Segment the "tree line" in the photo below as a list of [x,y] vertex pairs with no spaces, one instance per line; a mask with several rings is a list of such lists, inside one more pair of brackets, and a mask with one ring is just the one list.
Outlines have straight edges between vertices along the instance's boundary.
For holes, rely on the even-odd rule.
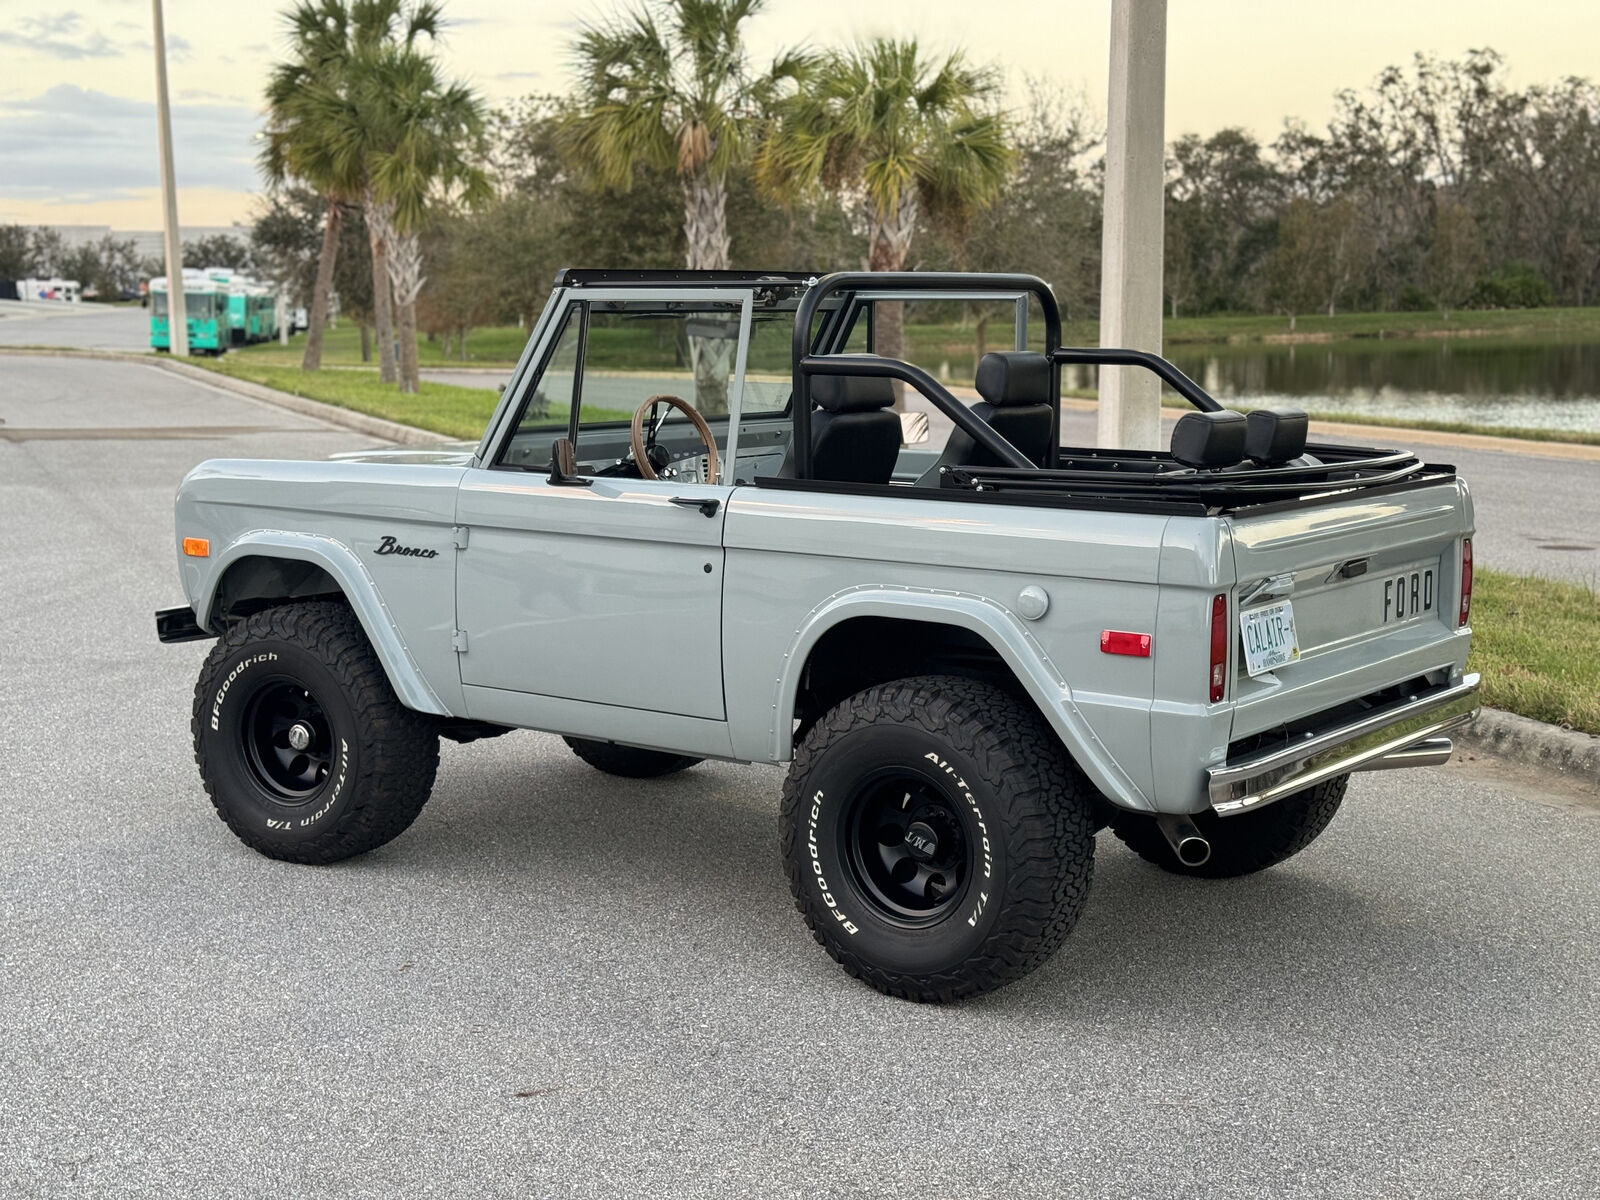
[[[315,368],[328,294],[377,341],[382,376],[415,387],[415,330],[460,348],[476,326],[533,320],[560,266],[1028,270],[1049,280],[1070,317],[1094,317],[1098,303],[1104,131],[1086,100],[1036,82],[1017,111],[1004,109],[998,70],[903,39],[875,39],[836,49],[795,48],[759,65],[745,51],[744,32],[766,0],[652,0],[584,25],[572,46],[576,82],[566,95],[530,97],[495,112],[440,72],[431,47],[445,24],[437,4],[399,0],[302,0],[288,15],[291,55],[271,76],[264,162],[268,186],[247,252],[256,270],[284,282],[315,311],[304,365]],[[1279,312],[1291,325],[1301,313],[1594,303],[1600,290],[1600,89],[1583,78],[1512,88],[1499,55],[1481,49],[1452,60],[1419,55],[1361,88],[1339,92],[1325,129],[1290,120],[1270,142],[1240,128],[1179,136],[1169,148],[1164,257],[1168,315]],[[887,350],[896,335],[891,319],[878,337]]]
[[[876,42],[827,55],[789,55],[760,73],[726,67],[738,54],[725,26],[719,42],[655,17],[708,6],[668,4],[584,35],[582,85],[567,95],[530,98],[488,115],[482,156],[493,194],[477,208],[440,211],[422,233],[430,279],[418,302],[419,327],[460,347],[474,326],[532,319],[561,265],[1028,270],[1047,278],[1070,316],[1094,317],[1099,297],[1103,128],[1084,98],[1036,83],[1018,112],[1000,110],[996,73],[971,67],[959,56],[927,57],[912,42]],[[1292,325],[1299,314],[1594,304],[1600,292],[1600,90],[1582,78],[1513,89],[1499,55],[1484,49],[1453,60],[1422,55],[1382,73],[1369,88],[1340,91],[1324,130],[1290,120],[1270,143],[1240,128],[1180,136],[1170,145],[1165,224],[1165,298],[1169,316],[1278,312]],[[706,63],[651,81],[648,72],[683,62],[673,43],[710,48]],[[720,110],[710,84],[729,79]]]

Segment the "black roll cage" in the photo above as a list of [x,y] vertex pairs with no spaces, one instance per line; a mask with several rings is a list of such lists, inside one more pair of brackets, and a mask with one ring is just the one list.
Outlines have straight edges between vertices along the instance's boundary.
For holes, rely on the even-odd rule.
[[[1050,395],[1059,398],[1062,365],[1126,365],[1149,369],[1200,411],[1216,411],[1224,407],[1170,362],[1155,354],[1131,349],[1061,346],[1061,312],[1048,283],[1034,275],[948,272],[837,272],[822,277],[806,291],[797,310],[793,335],[793,378],[794,458],[797,478],[810,478],[811,378],[818,375],[883,377],[897,379],[915,388],[975,442],[1012,468],[1036,471],[1041,465],[1033,463],[924,370],[902,361],[843,354],[839,349],[860,305],[841,304],[813,338],[810,327],[822,303],[835,293],[860,291],[917,293],[964,292],[1025,293],[1038,300],[1045,324],[1045,355],[1050,359]],[[1052,405],[1049,441],[1043,469],[1059,466],[1060,403]]]
[[[914,387],[974,441],[1002,461],[1018,468],[1032,468],[1036,465],[980,419],[927,372],[898,360],[813,352],[839,340],[838,333],[847,327],[848,305],[840,308],[838,316],[823,328],[814,348],[811,335],[811,324],[822,301],[841,291],[905,292],[910,299],[920,292],[960,291],[967,292],[1028,293],[1038,300],[1044,317],[1046,353],[1052,355],[1060,347],[1061,314],[1049,285],[1033,275],[947,272],[836,272],[822,277],[804,295],[796,313],[793,340],[792,406],[794,419],[793,452],[796,478],[811,478],[811,379],[815,374],[896,378]],[[1052,406],[1049,465],[1054,465],[1059,433],[1059,405]],[[1051,361],[1051,392],[1059,395],[1059,363]]]

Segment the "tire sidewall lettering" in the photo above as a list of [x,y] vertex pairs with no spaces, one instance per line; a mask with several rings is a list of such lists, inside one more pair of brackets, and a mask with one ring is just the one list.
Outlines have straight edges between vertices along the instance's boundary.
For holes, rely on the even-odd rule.
[[[1004,885],[1003,845],[985,810],[984,788],[968,783],[977,773],[959,753],[923,737],[921,746],[907,745],[912,730],[892,730],[893,744],[879,748],[883,727],[865,727],[841,741],[808,773],[798,810],[798,833],[805,844],[797,862],[812,900],[813,921],[849,936],[838,939],[846,946],[860,943],[860,952],[909,974],[943,971],[977,951],[993,929]],[[862,894],[847,859],[842,810],[868,772],[895,761],[920,771],[941,788],[960,810],[972,853],[966,893],[959,907],[929,925],[909,926],[896,922]]]
[[[340,814],[350,805],[359,771],[360,745],[349,736],[355,725],[347,698],[326,666],[303,648],[287,642],[265,644],[258,642],[235,648],[212,672],[205,694],[210,702],[202,730],[209,760],[221,786],[227,789],[238,818],[279,842],[291,843],[322,835],[329,826],[338,826]],[[257,689],[279,679],[288,679],[313,692],[328,718],[338,747],[335,762],[321,790],[299,805],[284,804],[263,791],[248,763],[242,727],[245,709]]]

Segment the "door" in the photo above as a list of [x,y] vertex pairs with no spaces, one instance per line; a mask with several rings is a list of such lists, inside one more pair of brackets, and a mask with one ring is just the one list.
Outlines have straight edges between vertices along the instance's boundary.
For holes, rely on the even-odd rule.
[[[485,467],[467,472],[458,496],[457,523],[466,529],[466,545],[458,552],[457,627],[466,634],[460,676],[466,685],[700,718],[725,719],[721,659],[722,533],[731,486],[707,478],[709,456],[691,421],[663,404],[646,415],[656,481],[642,478],[630,446],[632,416],[638,405],[661,393],[677,396],[703,414],[724,463],[733,449],[749,322],[749,300],[736,294],[670,289],[656,295],[592,292],[566,303],[541,369],[529,373],[517,418]],[[577,480],[554,484],[549,478],[551,445],[563,436],[574,438]]]

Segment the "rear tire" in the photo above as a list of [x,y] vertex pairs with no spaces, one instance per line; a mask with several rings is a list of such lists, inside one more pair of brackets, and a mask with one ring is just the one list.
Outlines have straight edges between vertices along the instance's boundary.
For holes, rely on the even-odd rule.
[[1172,873],[1203,878],[1229,878],[1250,874],[1278,864],[1306,848],[1321,834],[1340,807],[1350,777],[1346,773],[1285,797],[1259,810],[1225,818],[1209,811],[1190,815],[1190,820],[1211,845],[1211,854],[1206,863],[1194,866],[1180,862],[1153,817],[1121,811],[1112,821],[1112,832],[1141,858]]
[[438,763],[437,722],[400,704],[356,616],[342,603],[309,602],[267,609],[229,627],[204,662],[196,687],[192,723],[196,759],[205,788],[220,816],[243,842],[267,857],[308,864],[331,863],[369,851],[392,840],[409,827],[429,798]]
[[1085,902],[1093,872],[1093,791],[1032,705],[986,683],[956,676],[909,678],[868,689],[839,704],[811,727],[797,749],[782,795],[782,847],[795,902],[817,942],[851,975],[890,995],[920,1001],[949,1001],[993,990],[1027,974],[1048,959],[1073,928]]
[[568,737],[562,738],[579,758],[596,769],[611,775],[632,778],[654,778],[674,773],[699,764],[704,759],[638,748],[598,740]]

